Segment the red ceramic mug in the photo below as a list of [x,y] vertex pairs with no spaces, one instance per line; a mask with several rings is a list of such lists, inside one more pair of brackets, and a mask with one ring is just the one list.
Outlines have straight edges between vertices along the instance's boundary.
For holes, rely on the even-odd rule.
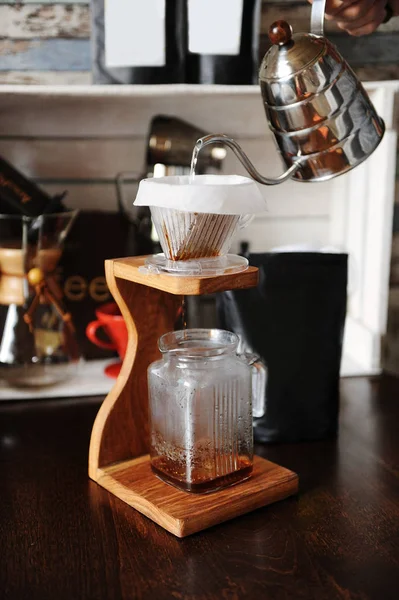
[[[116,363],[112,363],[105,368],[105,372],[109,377],[116,378],[119,374],[126,351],[128,338],[127,329],[124,319],[116,303],[107,303],[97,308],[95,312],[97,320],[91,322],[87,325],[86,334],[89,340],[98,347],[110,350],[116,350],[121,360]],[[97,337],[97,331],[101,327],[111,341],[107,342],[102,340]]]

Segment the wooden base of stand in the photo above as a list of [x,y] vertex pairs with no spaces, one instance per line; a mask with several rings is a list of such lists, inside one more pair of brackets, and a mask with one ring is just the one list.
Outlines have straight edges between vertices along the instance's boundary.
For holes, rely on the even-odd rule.
[[89,476],[104,488],[178,537],[183,537],[295,494],[298,489],[298,478],[295,473],[255,456],[253,474],[245,481],[210,494],[192,494],[177,489],[159,480],[151,470],[148,454],[149,448],[148,391],[147,370],[149,365],[160,357],[157,345],[160,336],[173,330],[184,295],[210,294],[232,289],[244,289],[256,286],[259,272],[253,266],[240,273],[208,277],[178,277],[165,274],[149,275],[141,271],[146,257],[106,260],[105,267],[108,286],[124,317],[128,332],[128,345],[121,370],[113,388],[101,406],[93,427],[89,455]]
[[185,492],[165,483],[156,477],[151,470],[149,455],[104,468],[97,481],[104,488],[173,534],[181,538],[293,495],[298,492],[298,478],[296,474],[278,465],[256,456],[254,458],[254,469],[249,479],[237,484],[209,494],[195,494]]

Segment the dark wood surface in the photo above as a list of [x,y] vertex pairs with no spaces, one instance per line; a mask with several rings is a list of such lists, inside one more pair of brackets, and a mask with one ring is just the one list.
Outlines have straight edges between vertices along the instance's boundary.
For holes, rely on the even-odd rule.
[[99,400],[38,401],[27,403],[9,403],[0,405],[0,599],[15,600],[112,600],[127,599],[228,600],[241,599],[390,600],[399,598],[399,380],[387,377],[373,382],[365,379],[352,379],[343,381],[340,434],[337,440],[289,445],[258,446],[257,453],[300,473],[300,495],[182,540],[176,538],[110,495],[87,478],[87,456],[90,430],[99,404]]

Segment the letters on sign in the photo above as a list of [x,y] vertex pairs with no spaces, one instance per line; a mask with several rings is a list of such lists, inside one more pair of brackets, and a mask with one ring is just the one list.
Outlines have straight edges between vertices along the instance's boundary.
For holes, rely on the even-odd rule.
[[76,302],[82,301],[88,294],[92,300],[101,303],[106,302],[111,296],[104,276],[98,276],[89,281],[88,281],[83,277],[79,275],[75,275],[67,278],[64,283],[63,290],[66,297],[70,300]]
[[80,275],[70,275],[62,281],[61,269],[57,269],[56,276],[57,283],[62,287],[63,293],[67,299],[73,302],[80,302],[89,296],[93,300],[99,303],[103,303],[109,300],[111,297],[106,281],[105,276],[97,276],[89,280]]

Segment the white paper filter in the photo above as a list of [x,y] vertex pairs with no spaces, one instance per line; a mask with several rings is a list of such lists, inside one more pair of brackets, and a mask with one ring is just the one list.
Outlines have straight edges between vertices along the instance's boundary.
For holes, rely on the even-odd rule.
[[144,179],[140,182],[135,202],[135,206],[156,206],[190,212],[199,212],[211,214],[221,214],[238,215],[259,213],[267,210],[266,204],[256,182],[249,178],[236,175],[196,175],[192,183],[189,176],[172,176]]
[[168,259],[176,261],[222,256],[228,253],[235,233],[240,224],[241,215],[265,211],[267,206],[255,182],[245,177],[233,176],[201,175],[196,176],[192,184],[188,176],[176,176],[141,180],[135,203],[136,206],[149,206],[163,252]]

